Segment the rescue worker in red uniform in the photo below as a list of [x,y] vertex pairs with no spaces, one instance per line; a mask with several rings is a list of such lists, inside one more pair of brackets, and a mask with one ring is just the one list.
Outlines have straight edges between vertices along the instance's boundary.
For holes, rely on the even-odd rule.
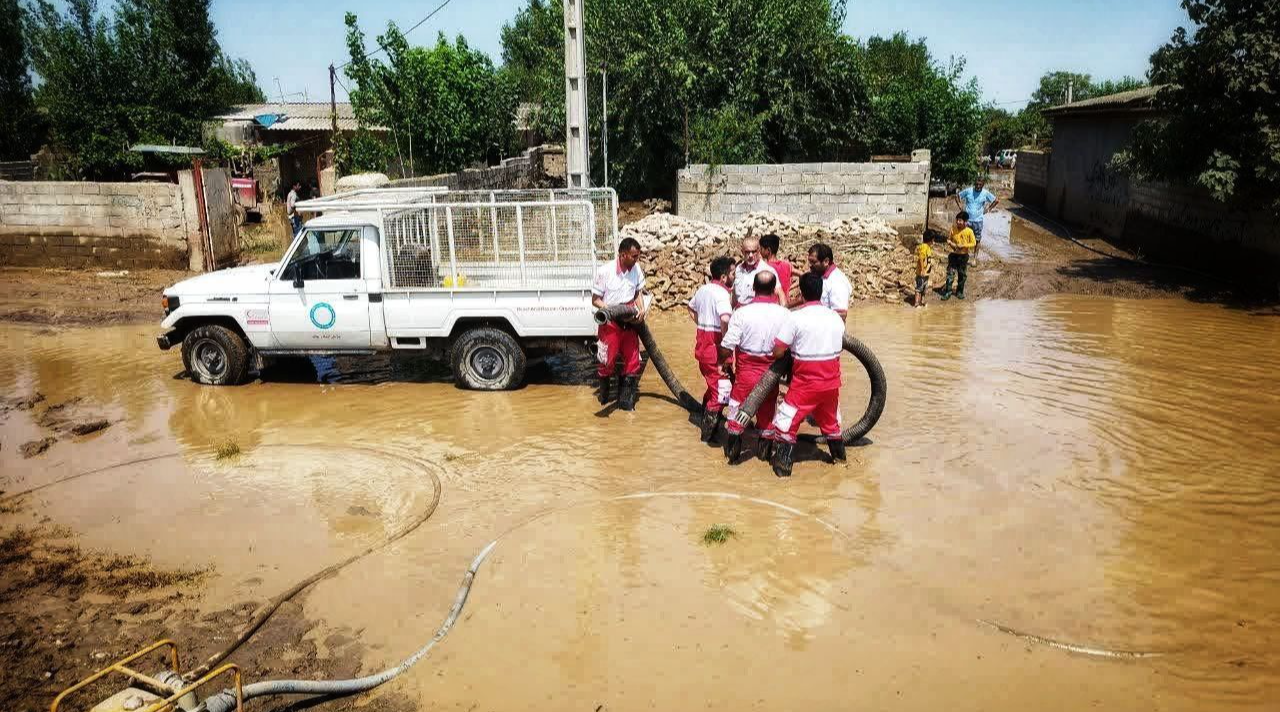
[[[638,396],[638,385],[641,363],[639,348],[639,336],[633,324],[612,322],[599,326],[597,351],[599,384],[599,400],[602,406],[610,402],[610,388],[617,362],[621,359],[623,376],[616,397],[621,409],[628,411],[634,410]],[[617,259],[601,266],[595,274],[592,290],[592,306],[598,308],[627,304],[635,306],[638,311],[635,321],[643,321],[646,311],[643,295],[644,275],[638,264],[641,253],[640,244],[633,238],[624,238],[619,245]]]
[[774,358],[780,358],[790,350],[792,358],[791,384],[782,404],[778,406],[773,425],[778,441],[771,463],[775,474],[780,477],[791,476],[797,432],[801,424],[811,413],[828,443],[833,461],[844,462],[847,458],[843,441],[839,407],[839,392],[841,384],[840,356],[843,350],[844,321],[837,312],[822,304],[823,280],[819,273],[811,272],[801,276],[800,283],[803,305],[794,310],[778,332],[772,354]]
[[[772,272],[761,271],[754,277],[752,302],[734,312],[720,346],[721,359],[726,361],[732,357],[735,361],[735,381],[728,400],[727,429],[729,434],[724,450],[730,464],[734,464],[741,454],[744,425],[736,422],[738,408],[774,361],[773,350],[780,330],[790,317],[788,310],[778,303],[776,277]],[[763,459],[768,460],[774,439],[772,424],[777,397],[776,387],[765,399],[756,413],[756,425],[762,429],[758,454]]]
[[686,306],[697,327],[694,354],[707,387],[702,400],[704,410],[701,426],[701,441],[710,443],[718,429],[723,407],[729,398],[731,386],[731,364],[721,361],[719,353],[719,345],[733,313],[731,292],[734,276],[734,259],[723,255],[710,262],[711,281],[699,288]]

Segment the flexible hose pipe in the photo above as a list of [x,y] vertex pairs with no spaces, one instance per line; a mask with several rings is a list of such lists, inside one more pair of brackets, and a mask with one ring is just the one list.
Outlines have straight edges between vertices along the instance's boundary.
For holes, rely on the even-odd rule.
[[[881,365],[870,348],[857,339],[845,334],[843,347],[864,366],[870,380],[871,394],[867,407],[860,419],[842,432],[842,440],[847,444],[853,444],[871,431],[883,413],[887,396],[887,380]],[[700,400],[689,393],[669,366],[646,323],[637,324],[637,331],[652,363],[673,395],[683,407],[695,413],[701,412],[702,406]],[[790,371],[790,355],[774,363],[740,406],[737,421],[745,426],[749,424],[762,403],[778,384],[782,376]]]

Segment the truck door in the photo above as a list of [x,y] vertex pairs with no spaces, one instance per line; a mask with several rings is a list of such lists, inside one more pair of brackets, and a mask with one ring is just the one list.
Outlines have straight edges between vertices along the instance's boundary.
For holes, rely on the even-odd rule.
[[270,298],[269,313],[272,332],[277,348],[323,350],[366,349],[370,347],[369,305],[362,260],[362,227],[306,229],[295,243],[285,266],[272,281],[269,291]]

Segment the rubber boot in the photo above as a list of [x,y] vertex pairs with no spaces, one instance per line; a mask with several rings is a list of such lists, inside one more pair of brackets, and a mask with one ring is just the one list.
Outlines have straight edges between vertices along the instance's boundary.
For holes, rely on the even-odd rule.
[[761,437],[757,446],[757,455],[758,459],[764,462],[769,462],[774,452],[775,442],[774,440]]
[[792,473],[794,450],[794,443],[779,442],[775,446],[771,461],[772,469],[776,476],[781,477],[790,477]]
[[611,395],[613,377],[604,376],[606,377],[599,377],[598,388],[598,402],[603,406],[608,404],[612,400]]
[[839,439],[828,440],[829,450],[834,462],[841,463],[847,462],[847,456],[845,443]]
[[620,408],[625,411],[634,411],[638,400],[638,387],[639,377],[630,375],[623,377],[619,392],[619,396],[618,400]]
[[724,445],[724,451],[728,464],[732,465],[736,464],[741,454],[742,446],[742,433],[730,433]]
[[701,422],[701,441],[705,443],[710,443],[714,440],[722,418],[720,411],[713,411],[708,409],[704,411]]

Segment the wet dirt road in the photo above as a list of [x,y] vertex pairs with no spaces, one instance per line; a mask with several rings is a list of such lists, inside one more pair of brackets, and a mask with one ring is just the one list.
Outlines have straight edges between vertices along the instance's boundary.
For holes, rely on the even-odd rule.
[[[412,706],[469,709],[828,708],[923,709],[1275,709],[1280,700],[1280,433],[1280,392],[1268,363],[1280,347],[1280,319],[1180,301],[1055,297],[1024,301],[983,300],[946,308],[856,307],[849,328],[876,350],[890,379],[885,417],[846,466],[832,466],[809,450],[790,481],[777,481],[759,461],[729,469],[670,401],[655,373],[646,374],[637,413],[598,412],[584,362],[567,360],[539,370],[528,388],[498,395],[459,392],[436,371],[400,364],[320,364],[325,383],[257,383],[233,389],[200,388],[179,377],[180,360],[154,350],[151,327],[65,330],[0,326],[0,393],[43,393],[45,404],[0,415],[0,488],[12,492],[119,461],[164,456],[43,489],[0,517],[0,528],[42,520],[70,528],[82,547],[151,557],[157,566],[209,569],[201,595],[186,604],[204,612],[269,598],[294,581],[387,535],[428,506],[437,474],[443,497],[432,519],[411,535],[314,586],[300,600],[321,658],[339,626],[359,640],[364,673],[397,662],[435,633],[475,552],[499,535],[458,625],[432,655],[383,691]],[[74,399],[75,417],[109,419],[111,427],[86,436],[60,435],[44,454],[24,460],[18,445],[46,434],[42,408]],[[695,383],[690,324],[663,316],[654,332],[687,386]],[[1045,639],[1101,651],[1160,654],[1152,657],[1103,656],[1053,647]],[[704,545],[702,533],[716,523],[738,533],[723,545]],[[778,503],[810,516],[747,500],[682,493],[731,493]],[[219,461],[214,451],[231,441],[243,452]],[[183,641],[198,651],[217,646],[211,641]],[[666,493],[661,496],[616,500],[630,493]],[[1037,637],[1018,637],[981,621]]]

